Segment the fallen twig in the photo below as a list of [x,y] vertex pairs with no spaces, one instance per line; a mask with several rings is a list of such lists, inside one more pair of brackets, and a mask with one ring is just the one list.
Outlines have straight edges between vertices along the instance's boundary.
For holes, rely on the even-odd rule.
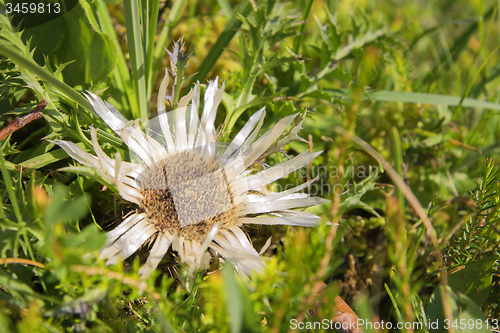
[[48,103],[43,99],[38,105],[38,106],[33,109],[33,111],[26,115],[20,117],[16,117],[15,120],[6,127],[0,131],[0,142],[6,138],[11,134],[16,131],[20,129],[29,123],[33,121],[42,117],[42,112]]

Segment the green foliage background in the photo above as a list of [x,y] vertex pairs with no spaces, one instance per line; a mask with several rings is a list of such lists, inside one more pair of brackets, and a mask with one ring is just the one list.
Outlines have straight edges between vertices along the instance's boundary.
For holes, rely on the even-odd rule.
[[[454,332],[487,332],[500,317],[499,188],[500,118],[499,6],[497,1],[470,0],[457,2],[355,0],[335,1],[237,1],[78,0],[65,15],[35,27],[11,24],[5,6],[8,1],[0,0],[0,120],[4,127],[16,117],[29,113],[42,99],[48,102],[43,119],[29,124],[1,142],[0,221],[0,331],[74,331],[275,332],[290,331],[292,319],[315,321],[335,318],[335,296],[340,295],[362,319],[373,321],[423,323],[419,329],[402,328],[406,332],[430,332],[429,321],[451,319]],[[285,116],[308,109],[301,136],[309,142],[293,142],[285,149],[290,157],[310,148],[324,151],[308,169],[293,173],[273,186],[302,183],[309,177],[319,177],[309,191],[332,201],[309,210],[323,217],[324,223],[316,228],[246,228],[258,250],[273,235],[267,270],[244,285],[229,265],[214,264],[208,272],[199,272],[187,289],[187,277],[174,255],[165,259],[152,277],[140,281],[137,272],[147,248],[121,265],[107,267],[97,258],[108,231],[132,208],[91,170],[79,166],[49,140],[69,139],[92,153],[89,125],[99,128],[99,141],[106,153],[128,157],[127,148],[96,115],[82,94],[89,89],[110,102],[128,119],[155,117],[158,85],[169,60],[164,49],[183,36],[187,51],[193,53],[185,66],[176,67],[179,80],[172,88],[175,103],[193,84],[217,77],[227,85],[216,123],[223,129],[223,139],[229,141],[255,110],[266,106],[265,130]],[[409,203],[407,188],[398,185],[381,161],[339,127],[369,143],[409,186],[422,206]],[[433,225],[429,229],[416,212],[423,207]],[[265,162],[272,165],[286,158],[276,153]],[[326,221],[339,222],[337,227],[326,226]]]

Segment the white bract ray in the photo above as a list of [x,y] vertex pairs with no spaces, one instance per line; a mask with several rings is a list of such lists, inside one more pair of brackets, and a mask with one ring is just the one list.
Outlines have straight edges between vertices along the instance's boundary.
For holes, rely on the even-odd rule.
[[315,180],[281,192],[270,192],[265,186],[312,162],[320,153],[305,152],[280,164],[255,173],[248,169],[271,149],[282,148],[276,146],[279,138],[295,119],[296,114],[282,119],[265,134],[258,136],[265,116],[265,109],[260,110],[253,114],[230,143],[217,142],[214,124],[218,107],[222,99],[224,87],[218,88],[218,80],[209,83],[204,96],[203,108],[200,115],[200,88],[199,83],[185,96],[180,99],[179,108],[167,113],[164,100],[169,77],[166,71],[158,96],[158,117],[148,122],[143,131],[138,123],[128,121],[113,107],[94,94],[89,92],[87,97],[97,113],[130,149],[131,161],[122,161],[118,153],[112,159],[101,149],[97,140],[97,130],[91,127],[91,136],[95,155],[89,154],[72,142],[64,141],[55,142],[71,157],[82,164],[95,169],[106,182],[116,187],[122,197],[138,206],[136,211],[127,215],[121,224],[108,233],[108,239],[100,257],[112,265],[129,257],[145,244],[152,244],[147,260],[138,273],[147,277],[157,266],[170,248],[193,270],[206,268],[210,260],[210,253],[235,265],[238,272],[244,276],[255,271],[261,271],[265,262],[241,228],[245,224],[312,226],[322,222],[319,217],[311,213],[290,210],[320,204],[326,200],[300,192]]

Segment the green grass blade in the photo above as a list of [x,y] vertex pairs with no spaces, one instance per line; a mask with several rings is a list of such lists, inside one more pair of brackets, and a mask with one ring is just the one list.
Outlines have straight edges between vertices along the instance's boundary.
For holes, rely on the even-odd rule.
[[122,109],[119,110],[125,116],[129,118],[134,114],[139,114],[139,111],[136,109],[137,105],[136,97],[131,87],[131,78],[124,55],[121,51],[121,47],[118,42],[118,38],[108,10],[103,0],[96,1],[98,16],[102,31],[107,34],[110,35],[115,44],[117,51],[117,55],[116,68],[113,72],[113,86],[121,92],[118,102],[122,105]]
[[[14,211],[19,227],[17,233],[23,236],[24,242],[19,245],[24,249],[26,255],[28,255],[31,259],[35,258],[25,226],[22,213],[19,205],[19,201],[18,197],[15,192],[10,173],[7,169],[5,161],[3,152],[0,153],[0,168],[7,191],[10,201]],[[17,257],[17,248],[15,248],[14,253],[14,257]]]
[[238,18],[238,14],[245,16],[249,14],[252,9],[251,2],[248,0],[246,0],[241,3],[239,7],[230,20],[227,24],[224,30],[210,50],[207,56],[203,61],[199,68],[198,73],[194,75],[190,82],[190,86],[191,85],[198,81],[204,82],[208,74],[213,67],[225,48],[229,43],[236,33],[238,29],[242,23]]
[[2,174],[10,201],[12,205],[15,215],[17,219],[19,224],[23,223],[23,219],[21,211],[18,202],[16,194],[15,196],[14,188],[11,177],[10,173],[7,169],[5,161],[3,151],[0,155],[0,166]]
[[142,0],[139,6],[139,14],[141,25],[140,25],[142,29],[140,34],[141,38],[141,43],[143,55],[144,66],[145,88],[146,86],[145,97],[149,96],[149,90],[150,90],[148,78],[149,74],[147,70],[147,65],[148,67],[147,61],[148,55],[147,53],[150,33],[149,32],[150,25],[149,10],[150,4],[150,0]]
[[[40,155],[27,160],[19,164],[20,167],[30,169],[38,169],[47,165],[51,164],[68,157],[68,154],[62,149],[57,149]],[[85,146],[82,142],[77,144],[80,148],[85,149]]]
[[[454,43],[450,49],[450,52],[454,60],[458,59],[463,50],[467,47],[467,45],[478,29],[479,22],[477,20],[470,25],[468,29],[458,36]],[[425,78],[424,81],[429,81],[435,74],[440,72],[440,68],[441,64],[446,62],[447,55],[443,54],[440,59],[435,65],[434,67]],[[495,7],[491,7],[482,19],[487,20],[495,11]]]
[[154,51],[156,33],[159,9],[160,0],[152,0],[149,22],[149,26],[148,33],[146,41],[146,65],[147,87],[147,96],[150,96],[152,88],[154,84],[153,79],[158,68],[153,67]]
[[469,83],[466,90],[463,95],[458,106],[453,115],[452,120],[452,121],[455,120],[459,113],[466,97],[469,93],[474,83],[477,79],[484,68],[485,66],[500,47],[500,45],[495,48],[495,49],[488,57],[483,63],[480,68],[476,71],[476,73],[474,77]]
[[300,26],[299,30],[299,34],[295,40],[294,43],[294,47],[293,49],[295,54],[299,54],[300,51],[303,44],[304,36],[303,34],[305,29],[306,21],[309,16],[314,0],[308,0],[304,8],[303,13],[302,20],[304,21]]
[[139,9],[137,0],[126,0],[123,2],[124,6],[125,19],[127,30],[127,35],[129,50],[131,71],[132,75],[132,84],[134,88],[136,96],[138,97],[137,104],[138,113],[133,114],[133,118],[148,118],[148,106],[146,94],[146,85],[144,57],[143,50],[139,17]]
[[400,322],[403,322],[403,319],[400,311],[396,300],[389,287],[385,282],[384,286],[389,297],[390,297],[391,301],[396,313],[396,319],[397,317]]
[[[392,151],[394,163],[394,167],[396,171],[402,179],[404,179],[403,170],[403,159],[402,154],[403,156],[401,140],[399,132],[397,128],[393,127],[391,132],[392,142],[393,142]],[[396,192],[398,199],[400,207],[401,216],[405,217],[405,200],[403,192],[398,188],[396,186]]]
[[437,94],[419,93],[396,92],[392,91],[380,91],[372,92],[368,91],[367,93],[370,99],[381,102],[394,102],[413,103],[436,104],[442,104],[454,106],[459,106],[462,100],[462,107],[481,108],[495,110],[500,110],[500,104],[469,98],[463,98],[463,102],[461,97]]

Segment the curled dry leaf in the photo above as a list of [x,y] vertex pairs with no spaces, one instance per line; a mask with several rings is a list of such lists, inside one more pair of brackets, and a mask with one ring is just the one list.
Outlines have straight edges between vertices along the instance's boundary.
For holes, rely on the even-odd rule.
[[[358,322],[360,318],[355,313],[340,296],[337,295],[334,301],[334,306],[335,314],[333,318],[330,319],[333,324],[338,323],[333,327],[342,327],[343,329],[337,332],[348,333],[362,333],[363,331]],[[312,316],[318,315],[318,311],[322,304],[326,303],[327,299],[324,294],[328,292],[327,285],[321,282],[322,286],[320,292],[318,293],[319,299],[315,307],[309,311]]]
[[341,330],[342,333],[362,333],[363,331],[358,323],[359,317],[355,313],[340,296],[336,296],[334,308],[335,306],[336,314],[331,320],[336,323],[339,323],[341,327],[346,328]]

